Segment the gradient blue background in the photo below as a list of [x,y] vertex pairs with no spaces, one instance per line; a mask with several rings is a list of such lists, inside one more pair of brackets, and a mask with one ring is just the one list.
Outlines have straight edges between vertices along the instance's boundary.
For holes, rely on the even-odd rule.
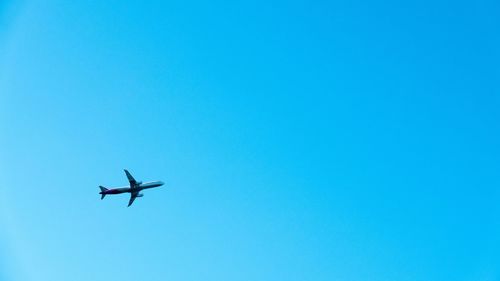
[[[201,1],[185,1],[1,1],[0,14],[0,279],[9,281],[192,280],[236,281],[427,280],[500,280],[500,140],[499,1]],[[128,195],[99,198],[97,185],[116,186],[127,184],[122,169],[127,167],[138,180],[164,180],[167,185],[147,192],[128,209]]]

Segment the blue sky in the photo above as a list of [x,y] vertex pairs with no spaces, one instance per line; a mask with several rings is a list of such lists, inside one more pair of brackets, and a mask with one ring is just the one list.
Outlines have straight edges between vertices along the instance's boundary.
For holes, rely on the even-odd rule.
[[[0,197],[0,279],[13,281],[112,280],[288,280],[437,280],[500,280],[500,243],[499,116],[499,4],[494,1],[383,1],[192,1],[81,1],[5,1],[0,4]],[[127,184],[122,169],[127,167],[138,180],[165,180],[163,188],[149,190],[128,209],[126,195],[99,200],[98,185],[115,186]]]

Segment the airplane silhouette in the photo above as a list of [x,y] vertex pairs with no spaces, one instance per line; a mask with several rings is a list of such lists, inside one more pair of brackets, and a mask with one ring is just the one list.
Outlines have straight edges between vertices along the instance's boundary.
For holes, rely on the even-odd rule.
[[101,190],[100,195],[101,193],[101,201],[107,195],[113,195],[115,194],[130,193],[131,195],[127,208],[131,205],[137,197],[141,197],[144,195],[139,191],[146,189],[158,187],[164,185],[164,182],[160,181],[148,182],[144,183],[136,181],[130,173],[125,169],[123,169],[129,181],[130,185],[129,187],[121,187],[109,189],[103,186],[98,186]]

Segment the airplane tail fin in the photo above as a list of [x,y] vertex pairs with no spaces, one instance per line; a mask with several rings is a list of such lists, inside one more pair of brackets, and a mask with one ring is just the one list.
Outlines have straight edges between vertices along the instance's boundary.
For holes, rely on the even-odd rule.
[[102,186],[99,186],[99,187],[101,191],[99,194],[101,194],[101,201],[105,196],[106,194],[105,193],[108,189]]

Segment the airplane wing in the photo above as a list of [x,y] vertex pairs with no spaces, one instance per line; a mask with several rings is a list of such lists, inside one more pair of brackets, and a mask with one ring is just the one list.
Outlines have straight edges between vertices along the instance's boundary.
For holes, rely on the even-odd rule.
[[124,169],[124,171],[129,181],[131,188],[134,188],[137,182],[136,181],[133,177],[128,171],[129,170]]
[[131,195],[127,208],[128,207],[131,205],[132,205],[132,204],[137,197],[138,193],[139,192],[132,192]]

